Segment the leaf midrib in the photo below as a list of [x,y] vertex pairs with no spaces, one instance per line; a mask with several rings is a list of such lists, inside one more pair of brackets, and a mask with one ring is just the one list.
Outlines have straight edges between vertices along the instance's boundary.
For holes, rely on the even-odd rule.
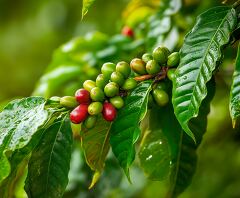
[[58,123],[60,122],[62,124],[60,125],[55,137],[54,142],[52,145],[52,149],[51,149],[49,161],[48,165],[47,174],[47,179],[45,189],[45,193],[43,194],[47,194],[48,192],[49,175],[50,170],[50,166],[52,163],[51,164],[52,160],[53,150],[55,146],[57,137],[59,132],[60,132],[61,129],[65,121],[65,118],[68,116],[66,115],[65,115],[62,120],[62,121],[55,122]]
[[[212,38],[210,41],[206,51],[203,57],[205,57],[202,60],[201,66],[199,70],[200,71],[201,71],[202,68],[205,60],[206,60],[206,57],[208,53],[209,49],[213,42],[215,37],[216,37],[216,35],[220,29],[221,25],[222,27],[223,22],[225,22],[226,18],[229,14],[229,10],[232,10],[230,9],[229,9],[226,15],[222,20],[222,21],[219,25]],[[197,83],[196,83],[193,90],[191,98],[190,97],[190,102],[191,102],[189,106],[188,107],[188,111],[189,113],[190,109],[193,109],[193,96],[194,96],[196,91]],[[199,80],[200,74],[201,72],[199,72],[197,76],[197,78],[196,82],[200,81]],[[187,125],[188,121],[192,118],[190,117],[185,121]],[[192,116],[196,116],[194,115],[198,112],[194,112]],[[201,103],[203,101],[200,101],[200,105]]]

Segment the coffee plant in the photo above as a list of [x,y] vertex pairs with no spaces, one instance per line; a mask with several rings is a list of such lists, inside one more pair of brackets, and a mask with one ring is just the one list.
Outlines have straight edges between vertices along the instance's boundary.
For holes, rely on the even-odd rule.
[[[24,189],[29,197],[62,197],[69,182],[68,176],[71,172],[70,165],[72,153],[76,150],[76,142],[80,142],[85,161],[92,171],[91,181],[87,181],[89,188],[94,188],[97,182],[101,182],[101,176],[105,168],[105,162],[114,156],[131,184],[131,166],[135,159],[147,178],[156,181],[168,180],[169,188],[166,197],[177,197],[189,186],[196,170],[197,160],[197,150],[207,129],[207,117],[210,111],[210,105],[215,93],[215,75],[218,71],[224,58],[224,50],[236,44],[239,38],[239,10],[240,0],[231,5],[223,5],[211,8],[205,11],[198,16],[193,27],[178,27],[171,24],[182,5],[180,0],[164,1],[143,1],[138,11],[140,15],[131,15],[126,18],[119,34],[111,36],[98,32],[88,34],[84,37],[78,37],[65,44],[55,51],[52,61],[45,73],[40,79],[31,97],[14,100],[7,104],[0,114],[0,197],[13,197],[14,186],[21,172],[27,167],[27,173]],[[229,107],[234,129],[238,129],[240,116],[240,47],[239,47],[231,86]],[[94,0],[83,0],[83,17]],[[189,31],[183,41],[175,39],[174,35],[182,34],[185,30]]]

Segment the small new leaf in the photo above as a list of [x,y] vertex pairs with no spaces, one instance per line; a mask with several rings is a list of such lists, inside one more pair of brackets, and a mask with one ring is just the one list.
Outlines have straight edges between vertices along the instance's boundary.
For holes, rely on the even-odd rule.
[[198,17],[195,25],[191,31],[186,36],[183,46],[180,51],[181,60],[179,66],[176,71],[176,77],[173,83],[173,96],[172,100],[175,114],[184,131],[195,141],[198,134],[194,133],[189,127],[189,121],[193,118],[198,116],[200,106],[207,93],[206,83],[211,79],[213,72],[217,67],[222,55],[221,51],[222,47],[228,43],[230,38],[230,35],[234,28],[237,20],[236,12],[232,7],[224,6],[213,8],[203,13]]
[[130,182],[129,168],[135,158],[135,144],[139,137],[140,133],[139,123],[144,117],[147,111],[148,96],[150,91],[151,91],[152,81],[146,81],[139,84],[129,95],[126,99],[124,108],[120,109],[116,119],[113,123],[110,132],[110,142],[113,152],[118,160],[120,165],[123,169]]
[[81,142],[86,161],[89,166],[95,173],[93,177],[92,182],[88,188],[92,188],[98,180],[104,167],[106,157],[108,153],[110,147],[109,138],[109,133],[111,125],[111,123],[106,121],[102,119],[102,116],[99,116],[96,124],[94,128],[90,129],[87,129],[83,128],[83,130],[81,134]]

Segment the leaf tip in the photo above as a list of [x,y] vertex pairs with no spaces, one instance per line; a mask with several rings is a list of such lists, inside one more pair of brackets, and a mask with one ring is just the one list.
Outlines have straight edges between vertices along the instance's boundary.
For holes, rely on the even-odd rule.
[[100,171],[96,171],[93,176],[90,186],[89,185],[88,189],[92,189],[98,181],[101,175],[101,172]]
[[127,178],[130,184],[132,184],[132,183],[129,171],[129,167],[125,167],[127,168],[124,168],[124,171]]
[[232,121],[232,126],[234,130],[236,127],[236,120],[234,118]]

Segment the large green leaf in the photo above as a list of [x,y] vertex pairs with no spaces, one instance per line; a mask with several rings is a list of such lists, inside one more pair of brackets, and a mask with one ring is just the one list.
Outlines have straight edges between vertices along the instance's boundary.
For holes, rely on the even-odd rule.
[[190,120],[189,126],[192,131],[197,134],[196,139],[197,144],[195,144],[189,136],[183,131],[174,114],[172,106],[166,108],[164,115],[168,115],[170,117],[164,116],[161,122],[163,126],[163,131],[167,137],[171,149],[172,155],[172,169],[170,177],[170,188],[168,193],[168,197],[176,197],[186,189],[190,185],[191,181],[196,169],[197,159],[197,155],[196,150],[201,142],[203,136],[206,131],[207,127],[207,116],[210,111],[210,103],[215,93],[215,82],[213,78],[212,80],[207,83],[207,89],[208,93],[206,98],[204,99],[200,108],[199,113],[197,117]]
[[62,197],[68,182],[68,174],[70,166],[70,161],[73,141],[69,118],[66,114],[51,126],[45,130],[43,135],[39,144],[33,151],[28,166],[28,175],[25,188],[29,197],[37,198],[35,197],[55,198]]
[[111,125],[111,123],[106,121],[101,117],[103,116],[99,116],[96,124],[94,128],[90,129],[83,129],[83,131],[81,134],[81,138],[82,146],[86,161],[90,168],[95,172],[90,188],[93,187],[99,178],[104,167],[106,157],[109,151],[110,146],[109,139],[110,134],[109,133]]
[[45,101],[42,97],[30,97],[19,100],[15,100],[9,103],[0,114],[0,165],[1,163],[0,170],[0,183],[8,176],[11,170],[11,167],[8,159],[14,151],[19,150],[26,146],[29,142],[33,136],[46,122],[48,118],[48,112],[44,109]]
[[194,141],[198,135],[189,128],[189,120],[198,116],[199,109],[203,100],[207,94],[206,83],[211,79],[213,71],[217,68],[217,62],[222,58],[221,48],[229,42],[230,35],[236,24],[236,13],[234,9],[226,6],[213,8],[203,13],[198,17],[195,25],[191,31],[186,35],[184,43],[180,53],[181,59],[180,64],[176,71],[176,78],[173,83],[173,104],[176,117],[184,130]]
[[230,99],[230,112],[232,120],[233,126],[235,129],[235,125],[239,123],[236,122],[239,121],[240,115],[240,43],[238,47],[238,52],[235,65],[235,70],[233,76],[233,80],[231,88]]
[[83,0],[82,14],[82,18],[86,15],[90,7],[94,2],[96,0]]
[[152,81],[146,81],[139,84],[129,95],[126,99],[124,108],[120,109],[116,119],[113,123],[110,132],[110,141],[113,152],[117,158],[121,167],[122,167],[126,174],[130,180],[129,173],[129,168],[133,161],[135,157],[135,150],[134,146],[139,137],[140,133],[139,123],[144,117],[147,111],[148,96],[151,89]]

